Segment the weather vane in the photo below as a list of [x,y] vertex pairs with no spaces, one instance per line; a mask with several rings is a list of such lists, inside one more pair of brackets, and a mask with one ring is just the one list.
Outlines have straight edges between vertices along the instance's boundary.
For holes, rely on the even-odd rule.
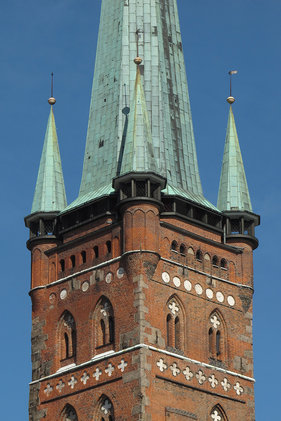
[[53,96],[53,86],[54,74],[52,71],[51,76],[51,96],[48,101],[50,105],[54,105],[56,103],[56,99]]
[[139,45],[140,33],[143,32],[139,29],[137,29],[136,33],[136,37],[137,51],[137,55],[135,59],[134,60],[135,64],[139,65],[138,66],[142,63],[142,59],[139,55]]
[[227,101],[230,105],[234,103],[235,102],[235,98],[232,95],[232,76],[238,73],[238,71],[236,70],[231,70],[227,73],[229,73],[230,79],[230,95],[227,99]]

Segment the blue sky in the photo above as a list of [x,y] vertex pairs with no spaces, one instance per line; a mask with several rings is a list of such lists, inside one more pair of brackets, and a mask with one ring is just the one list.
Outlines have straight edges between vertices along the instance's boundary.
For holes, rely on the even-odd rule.
[[[99,16],[100,0],[0,0],[0,81],[2,98],[0,102],[1,144],[0,164],[2,241],[1,261],[2,265],[1,306],[2,334],[1,341],[2,379],[0,386],[2,401],[2,418],[11,421],[27,419],[28,385],[31,376],[30,353],[30,330],[31,304],[28,295],[30,279],[30,256],[24,245],[29,235],[22,220],[30,211],[49,110],[48,99],[50,92],[50,72],[55,72],[55,95],[57,99],[55,113],[63,165],[68,201],[72,201],[78,193],[83,161]],[[256,421],[276,419],[279,413],[280,387],[280,297],[281,293],[279,267],[280,250],[281,178],[279,172],[280,168],[281,136],[280,132],[281,28],[281,0],[178,0],[199,166],[205,196],[216,204],[228,111],[225,99],[228,95],[228,70],[234,68],[240,70],[234,80],[233,93],[237,100],[233,107],[254,211],[262,216],[262,226],[256,230],[261,245],[255,252],[254,340],[256,389]]]

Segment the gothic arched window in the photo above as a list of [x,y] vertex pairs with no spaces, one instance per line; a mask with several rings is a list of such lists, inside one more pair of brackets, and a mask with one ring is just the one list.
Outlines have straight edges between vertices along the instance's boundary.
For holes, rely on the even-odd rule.
[[209,318],[209,328],[208,332],[209,340],[209,357],[215,360],[222,361],[226,360],[226,332],[224,320],[218,311],[214,311]]
[[103,395],[99,400],[98,403],[95,413],[94,421],[113,421],[115,420],[114,415],[114,408],[112,402],[108,397]]
[[67,404],[62,412],[62,415],[61,420],[64,421],[78,421],[78,419],[77,414],[75,410],[71,405]]
[[171,297],[167,304],[166,326],[167,346],[180,350],[183,350],[184,346],[184,320],[182,307],[176,297]]
[[61,317],[59,324],[59,332],[60,354],[60,360],[63,361],[71,359],[76,356],[76,328],[75,321],[73,317],[69,311],[65,311]]
[[216,405],[212,410],[210,416],[210,420],[213,421],[227,421],[227,419],[226,415],[224,411],[220,405]]
[[177,251],[178,247],[178,245],[176,241],[174,241],[176,240],[172,241],[171,246],[171,250],[176,251]]
[[114,326],[114,315],[113,308],[109,300],[105,297],[101,297],[97,304],[96,308],[94,312],[94,332],[95,330],[94,337],[94,348],[104,347],[105,346],[114,344],[114,336],[115,331]]

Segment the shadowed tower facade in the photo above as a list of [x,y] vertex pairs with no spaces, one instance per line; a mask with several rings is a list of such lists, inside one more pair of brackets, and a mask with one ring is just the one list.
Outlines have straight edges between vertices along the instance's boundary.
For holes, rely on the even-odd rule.
[[203,196],[199,174],[176,0],[103,0],[82,178],[79,194],[72,204],[67,205],[53,111],[54,98],[50,98],[51,109],[31,212],[24,220],[31,233],[27,244],[32,256],[31,280],[32,318],[32,380],[30,386],[29,421],[50,420],[108,421],[141,420],[146,421],[169,420],[235,420],[254,421],[254,391],[252,342],[253,250],[259,245],[254,233],[260,219],[252,210],[232,107],[230,111],[217,208]]

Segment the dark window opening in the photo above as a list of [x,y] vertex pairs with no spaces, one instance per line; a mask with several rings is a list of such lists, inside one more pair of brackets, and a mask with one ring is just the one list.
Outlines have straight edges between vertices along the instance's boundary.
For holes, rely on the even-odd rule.
[[61,272],[64,272],[65,270],[65,262],[63,258],[61,261],[60,259],[60,266]]
[[180,349],[181,348],[180,337],[180,321],[179,317],[176,317],[175,322],[175,347],[176,349]]
[[110,316],[109,319],[109,339],[110,343],[113,343],[114,341],[114,320],[112,316]]
[[214,256],[212,260],[212,265],[214,266],[218,266],[218,257],[216,256]]
[[102,337],[102,345],[106,345],[106,330],[105,323],[103,319],[102,318],[100,322]]
[[219,356],[220,356],[221,352],[221,335],[220,331],[217,331],[216,336],[216,355]]
[[86,251],[83,251],[81,252],[82,264],[86,263]]
[[186,254],[186,248],[184,244],[181,244],[180,249],[180,253],[184,255]]
[[172,318],[170,314],[168,314],[166,321],[167,337],[167,346],[172,346],[171,324],[172,322],[171,320]]
[[106,244],[107,249],[107,253],[110,254],[112,250],[112,248],[111,241],[107,241]]
[[73,255],[70,257],[72,268],[74,268],[76,264],[75,257],[75,255]]
[[94,257],[97,258],[99,257],[99,250],[98,246],[96,246],[93,248],[94,252]]
[[221,264],[221,268],[226,269],[227,267],[227,263],[225,259],[222,259],[221,262],[220,266]]
[[203,256],[201,250],[197,250],[196,255],[196,260],[200,261],[201,263],[202,261]]
[[65,349],[65,357],[68,358],[70,357],[69,348],[69,339],[67,333],[64,333]]
[[171,245],[171,250],[176,251],[178,246],[176,241],[174,240]]

